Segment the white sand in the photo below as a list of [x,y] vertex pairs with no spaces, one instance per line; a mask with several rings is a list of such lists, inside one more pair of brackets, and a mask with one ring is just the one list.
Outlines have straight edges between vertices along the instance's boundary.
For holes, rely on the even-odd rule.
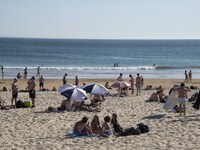
[[[191,107],[191,103],[187,103],[187,117],[179,117],[179,114],[166,112],[162,109],[163,105],[162,103],[150,102],[145,102],[153,91],[142,91],[142,96],[111,97],[106,97],[106,101],[102,105],[102,111],[97,113],[84,111],[76,112],[63,112],[58,113],[56,112],[48,113],[43,111],[50,106],[58,107],[63,99],[66,99],[57,92],[37,92],[36,107],[34,108],[13,109],[7,110],[0,110],[0,149],[29,149],[27,150],[36,149],[104,149],[137,149],[141,150],[146,149],[199,149],[200,147],[200,111],[196,111]],[[103,122],[103,117],[107,115],[111,116],[115,112],[118,116],[118,120],[123,128],[132,127],[136,127],[137,123],[142,122],[148,124],[150,128],[150,132],[145,134],[131,136],[121,137],[102,138],[102,137],[77,138],[73,139],[67,138],[64,136],[71,131],[75,122],[81,119],[85,115],[89,117],[90,122],[96,113],[99,117],[101,122]],[[1,97],[10,105],[11,93],[9,92],[0,92]],[[26,100],[28,99],[28,93],[19,93],[19,99]],[[170,84],[165,86],[167,87],[173,84],[169,81],[165,82]],[[111,93],[116,93],[116,90],[112,90]],[[190,96],[195,91],[189,93]],[[167,93],[169,88],[164,91]],[[149,81],[148,84],[152,82]]]

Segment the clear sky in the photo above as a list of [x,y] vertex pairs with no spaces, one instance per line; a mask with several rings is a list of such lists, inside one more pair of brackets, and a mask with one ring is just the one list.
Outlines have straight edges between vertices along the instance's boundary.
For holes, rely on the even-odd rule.
[[200,39],[200,0],[0,0],[0,37],[23,37],[46,38],[63,38],[96,39]]

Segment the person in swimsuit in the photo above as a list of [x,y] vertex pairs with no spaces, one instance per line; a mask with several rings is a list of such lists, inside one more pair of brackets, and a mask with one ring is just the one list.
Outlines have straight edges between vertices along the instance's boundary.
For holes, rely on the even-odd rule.
[[183,83],[182,82],[179,88],[176,88],[173,90],[178,92],[178,100],[180,111],[180,115],[181,117],[182,110],[183,108],[184,116],[186,116],[186,106],[185,105],[187,97],[188,99],[187,92],[188,91],[185,87],[185,84]]
[[102,131],[101,135],[104,137],[109,137],[113,134],[112,129],[109,123],[110,123],[110,119],[111,120],[109,116],[106,116],[104,119],[105,122],[102,124]]

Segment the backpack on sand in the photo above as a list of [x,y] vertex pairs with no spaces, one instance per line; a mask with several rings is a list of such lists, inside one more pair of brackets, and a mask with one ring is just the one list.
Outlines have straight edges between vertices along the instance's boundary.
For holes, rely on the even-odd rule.
[[145,133],[149,132],[149,126],[143,123],[139,123],[138,125],[137,123],[137,126],[141,133]]
[[19,100],[16,102],[16,108],[23,108],[24,106],[24,105],[23,101]]

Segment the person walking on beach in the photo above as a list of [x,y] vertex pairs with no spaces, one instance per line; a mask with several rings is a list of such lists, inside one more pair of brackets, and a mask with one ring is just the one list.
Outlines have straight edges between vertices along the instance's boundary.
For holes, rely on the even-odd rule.
[[2,79],[4,79],[4,68],[2,64],[1,66],[1,71]]
[[67,72],[63,77],[63,84],[64,86],[67,82]]
[[137,92],[136,96],[140,95],[141,93],[141,83],[142,81],[139,73],[137,73],[136,82],[136,88]]
[[22,78],[27,79],[27,67],[25,67],[24,72],[24,77]]
[[27,82],[28,86],[28,88],[27,86],[29,93],[29,97],[31,98],[32,102],[32,107],[35,107],[35,103],[36,93],[35,89],[36,85],[35,78],[34,76]]
[[42,75],[41,76],[39,79],[39,89],[40,91],[44,89],[44,79]]
[[75,79],[75,85],[78,86],[79,82],[78,76],[76,76]]
[[180,84],[180,88],[176,88],[172,90],[179,92],[178,93],[178,100],[180,111],[180,115],[181,117],[182,110],[183,108],[184,116],[186,116],[186,106],[185,105],[187,97],[188,99],[187,92],[188,91],[185,87],[185,85],[186,84],[182,83]]
[[192,71],[190,69],[188,76],[189,74],[189,82],[192,82]]
[[132,93],[130,94],[134,94],[134,79],[132,75],[131,74],[129,75],[130,79],[129,81],[131,85],[131,89]]
[[185,81],[183,81],[187,83],[188,81],[188,74],[186,69],[185,72]]
[[38,75],[40,78],[40,67],[38,67],[37,70],[36,79]]
[[18,95],[18,89],[17,80],[15,77],[11,87],[12,91],[12,95],[11,106],[13,106],[13,101],[15,101],[15,105],[14,105],[16,108],[16,103]]

